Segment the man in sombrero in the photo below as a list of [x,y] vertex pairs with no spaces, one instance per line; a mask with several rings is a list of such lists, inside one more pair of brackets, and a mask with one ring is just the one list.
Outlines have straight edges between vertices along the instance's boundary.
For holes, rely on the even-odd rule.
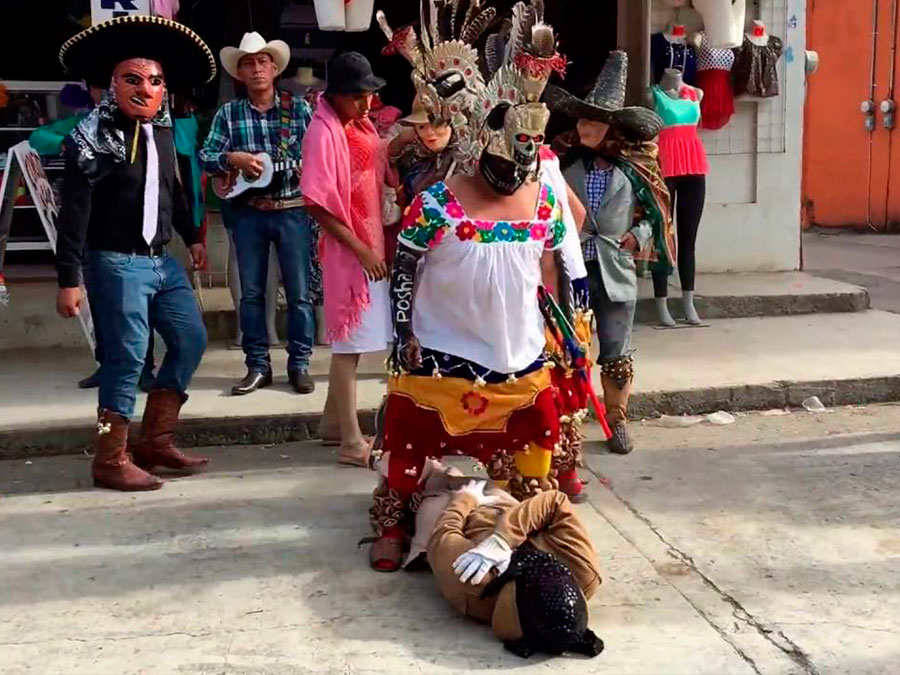
[[543,96],[551,110],[564,114],[577,123],[575,130],[556,139],[553,147],[560,157],[567,182],[588,212],[580,236],[588,274],[591,305],[596,322],[599,347],[598,359],[608,422],[612,435],[607,444],[612,453],[627,454],[634,449],[627,430],[627,408],[633,376],[633,361],[631,339],[637,296],[637,276],[654,268],[670,275],[675,253],[675,245],[669,214],[669,197],[657,160],[658,148],[653,141],[662,127],[662,121],[654,111],[641,107],[624,106],[628,64],[626,52],[616,50],[609,57],[588,96],[582,100],[553,85],[548,85]]
[[[208,459],[184,454],[173,443],[179,412],[187,397],[186,390],[206,348],[206,330],[186,272],[166,250],[175,231],[185,240],[195,268],[204,267],[207,253],[192,222],[177,170],[172,125],[166,98],[169,89],[190,87],[210,81],[215,73],[215,62],[208,48],[197,35],[179,23],[157,17],[131,16],[102,22],[74,36],[61,47],[59,60],[73,76],[96,82],[111,81],[109,95],[67,136],[64,153],[66,161],[58,230],[57,263],[59,286],[56,309],[65,318],[77,316],[84,302],[79,284],[82,263],[88,271],[85,281],[95,324],[104,337],[104,358],[100,371],[98,421],[92,472],[95,486],[125,491],[156,490],[163,482],[150,472],[159,467],[188,473],[207,465]],[[166,343],[166,355],[146,404],[139,437],[129,443],[129,422],[134,410],[136,390],[146,354],[151,323]]]

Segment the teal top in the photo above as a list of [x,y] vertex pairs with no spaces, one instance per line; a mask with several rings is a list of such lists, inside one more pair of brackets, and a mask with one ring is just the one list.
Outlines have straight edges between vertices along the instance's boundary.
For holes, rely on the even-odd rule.
[[29,142],[32,147],[39,155],[46,156],[57,155],[61,153],[63,140],[77,125],[80,121],[86,117],[86,113],[64,118],[40,127],[32,132],[29,138]]
[[656,111],[662,119],[665,127],[684,125],[696,126],[700,122],[701,112],[700,102],[686,98],[674,99],[665,93],[658,85],[653,85],[653,91]]
[[202,196],[201,170],[198,153],[199,149],[198,144],[199,126],[195,116],[191,113],[188,117],[173,118],[173,132],[176,150],[177,154],[188,158],[191,168],[191,175],[188,183],[188,177],[183,177],[185,183],[184,188],[190,202],[195,227],[200,228],[205,214],[205,207]]

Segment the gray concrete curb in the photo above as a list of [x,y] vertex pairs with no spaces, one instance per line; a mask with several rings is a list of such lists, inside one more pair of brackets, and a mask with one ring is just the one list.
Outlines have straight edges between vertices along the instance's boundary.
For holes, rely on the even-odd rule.
[[[806,397],[816,395],[827,407],[900,401],[900,375],[887,377],[801,382],[778,382],[767,385],[753,385],[734,387],[718,387],[678,391],[637,393],[631,400],[630,416],[635,419],[655,417],[661,415],[703,414],[722,410],[731,411],[760,410],[799,406]],[[205,418],[184,420],[179,428],[178,441],[185,447],[240,445],[266,445],[315,439],[320,414],[303,414],[230,418]],[[90,425],[70,425],[0,432],[0,460],[71,454],[89,451],[94,433]],[[374,410],[360,411],[360,421],[365,433],[371,433],[374,426]]]

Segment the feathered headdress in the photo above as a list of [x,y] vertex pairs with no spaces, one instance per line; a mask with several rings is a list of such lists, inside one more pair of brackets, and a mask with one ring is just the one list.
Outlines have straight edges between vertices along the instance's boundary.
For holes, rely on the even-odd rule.
[[513,105],[538,101],[552,72],[565,73],[566,59],[557,52],[554,30],[544,22],[544,0],[525,0],[515,3],[511,18],[504,21],[499,30],[487,37],[482,58],[475,46],[483,35],[497,23],[497,8],[482,6],[481,0],[421,0],[419,33],[412,25],[393,31],[382,11],[377,12],[376,18],[389,43],[382,52],[386,54],[401,54],[413,67],[412,77],[418,96],[433,117],[449,121],[455,131],[457,159],[462,170],[471,172],[484,146],[480,136],[484,121],[492,109],[501,102]]

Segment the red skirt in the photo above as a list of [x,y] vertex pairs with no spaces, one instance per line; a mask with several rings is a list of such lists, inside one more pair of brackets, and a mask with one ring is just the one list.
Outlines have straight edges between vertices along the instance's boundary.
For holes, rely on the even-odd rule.
[[711,130],[717,130],[726,126],[735,112],[735,105],[734,94],[730,71],[718,69],[697,71],[697,86],[705,93],[701,103],[701,128]]
[[498,452],[505,451],[512,455],[530,442],[551,451],[559,440],[559,410],[552,389],[548,388],[539,393],[533,404],[512,413],[503,432],[474,432],[458,437],[448,433],[438,412],[420,407],[406,395],[390,394],[385,413],[383,450],[390,453],[388,476],[388,487],[398,492],[406,500],[416,491],[425,461],[429,457],[439,458],[451,454],[467,455],[489,466],[496,458]]

